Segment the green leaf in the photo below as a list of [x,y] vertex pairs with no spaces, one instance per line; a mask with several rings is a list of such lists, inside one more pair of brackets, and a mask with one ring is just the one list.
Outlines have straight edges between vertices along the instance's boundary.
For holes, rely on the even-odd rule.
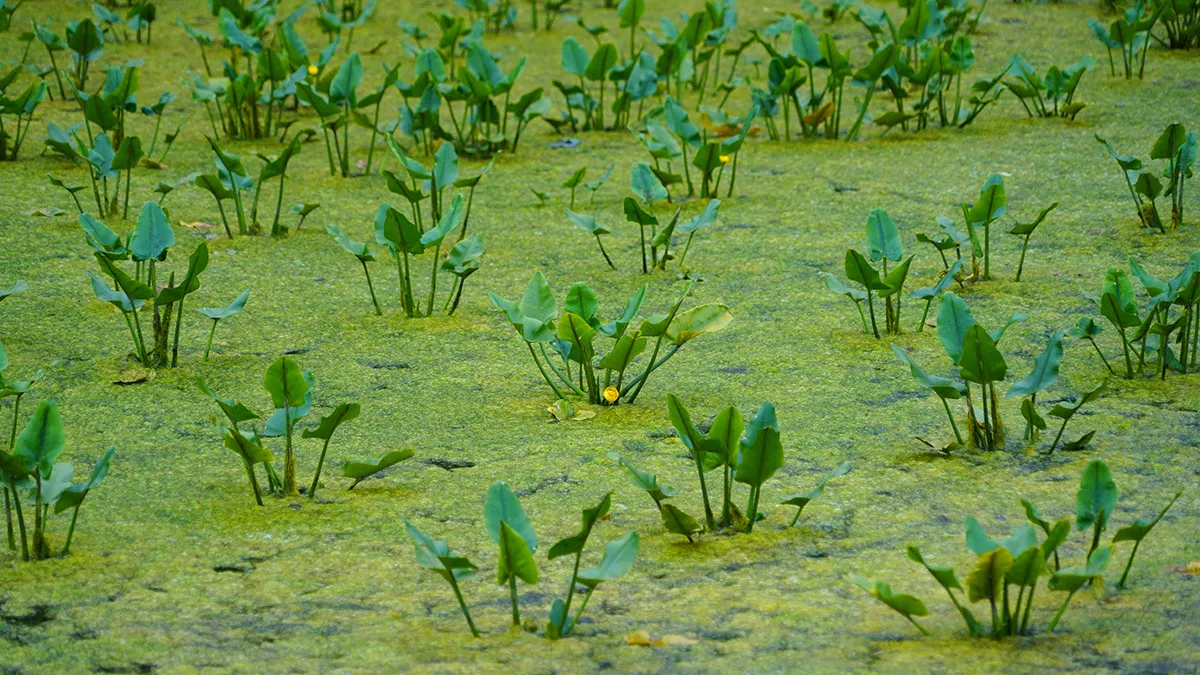
[[[633,165],[631,176],[631,188],[634,194],[640,198],[644,204],[648,205],[656,200],[668,198],[668,192],[646,162],[638,162]],[[628,218],[631,211],[627,205],[625,209]],[[630,219],[634,222],[639,222],[639,224],[647,224],[639,221]]]
[[693,517],[669,503],[663,503],[660,512],[663,523],[668,532],[685,536],[690,542],[693,535],[704,530]]
[[1103,574],[1116,547],[1111,546],[1100,547],[1093,551],[1089,557],[1086,565],[1062,569],[1052,575],[1048,584],[1049,590],[1071,592],[1078,591],[1097,577]]
[[336,104],[347,102],[354,106],[357,97],[356,90],[363,78],[363,68],[361,60],[357,52],[354,52],[342,63],[329,86],[329,92],[331,101]]
[[587,71],[589,60],[589,56],[586,50],[575,37],[571,36],[565,39],[562,46],[562,56],[561,60],[563,69],[567,72],[578,77],[584,77]]
[[735,469],[739,461],[740,439],[744,430],[744,422],[738,409],[734,406],[730,405],[718,412],[711,424],[708,435],[709,439],[718,445],[723,451],[723,464]]
[[871,211],[867,220],[866,233],[867,250],[869,257],[872,262],[886,258],[893,261],[899,261],[902,256],[902,246],[898,231],[892,219],[886,211],[877,208]]
[[1044,220],[1050,212],[1057,208],[1060,202],[1055,202],[1041,211],[1034,221],[1027,223],[1018,223],[1008,232],[1011,234],[1024,236],[1031,235]]
[[947,353],[956,364],[961,360],[964,344],[968,330],[977,323],[974,317],[963,300],[953,292],[948,291],[943,294],[939,304],[937,331],[939,340]]
[[[112,304],[123,312],[127,313],[134,310],[134,304],[124,292],[113,290],[101,279],[88,270],[86,274],[90,277],[94,293],[98,299]],[[7,361],[4,357],[0,346],[0,370],[7,366]],[[138,307],[145,304],[141,301],[135,301]]]
[[702,213],[691,219],[679,225],[676,229],[682,234],[690,234],[698,230],[708,226],[715,222],[718,214],[718,210],[721,204],[720,200],[711,199]]
[[599,46],[588,62],[584,74],[587,79],[596,82],[604,82],[609,72],[617,66],[619,59],[618,49],[609,42]]
[[564,311],[576,314],[591,324],[599,305],[594,293],[585,283],[577,282],[571,286],[566,295],[564,302]]
[[387,247],[395,256],[405,252],[411,255],[418,255],[424,252],[425,248],[421,241],[422,237],[420,230],[404,215],[386,203],[377,208],[375,219],[375,236],[376,242]]
[[298,407],[304,404],[305,400],[304,395],[309,389],[309,384],[304,378],[298,365],[293,361],[285,356],[281,356],[274,361],[268,369],[264,381],[264,387],[270,395],[275,409],[281,409],[288,407]]
[[850,578],[854,583],[874,597],[882,603],[905,617],[915,616],[919,617],[928,615],[928,611],[925,605],[918,599],[910,595],[894,593],[888,583],[880,580],[870,580],[860,576],[854,575]]
[[457,228],[461,221],[464,210],[464,197],[460,194],[456,194],[449,209],[444,212],[436,227],[427,230],[420,238],[420,242],[424,247],[440,246],[442,240]]
[[336,241],[343,250],[353,255],[361,262],[373,261],[377,259],[369,250],[366,244],[349,239],[341,229],[335,225],[327,225],[326,230],[331,237]]
[[1110,470],[1103,461],[1094,459],[1087,466],[1082,474],[1080,486],[1076,496],[1076,529],[1080,531],[1090,529],[1098,524],[1099,530],[1103,531],[1116,506],[1118,491]]
[[[734,477],[735,481],[757,488],[772,476],[783,464],[783,451],[774,406],[769,403],[764,403],[747,427],[745,436],[741,442],[741,458]],[[756,514],[747,514],[753,519]]]
[[197,377],[196,382],[198,388],[216,402],[233,425],[237,425],[243,422],[260,418],[259,416],[234,399],[220,399],[207,384],[203,378]]
[[959,362],[961,376],[965,381],[981,384],[987,384],[1004,380],[1007,372],[1007,366],[993,339],[982,327],[977,324],[967,329],[962,346],[962,353]]
[[450,250],[441,266],[442,270],[451,272],[460,277],[466,277],[478,270],[481,264],[480,259],[484,251],[481,234],[474,234],[456,243]]
[[631,567],[637,556],[639,545],[639,535],[635,532],[630,532],[620,539],[609,543],[606,547],[600,564],[596,567],[581,571],[577,574],[577,582],[590,589],[595,589],[600,583],[614,579],[626,573]]
[[126,136],[122,141],[116,151],[111,165],[114,170],[126,171],[136,166],[144,154],[140,138],[133,136]]
[[1182,491],[1174,493],[1175,494],[1164,508],[1152,519],[1138,519],[1133,524],[1119,529],[1113,539],[1113,543],[1125,541],[1130,541],[1139,542],[1146,537],[1173,505],[1182,494]]
[[844,462],[822,476],[816,487],[806,492],[790,495],[779,502],[780,504],[796,506],[800,513],[811,502],[823,495],[824,488],[828,481],[835,477],[843,475],[849,471],[851,467],[850,462]]
[[1005,581],[1023,588],[1036,586],[1040,576],[1048,573],[1044,551],[1040,548],[1035,546],[1026,549],[1015,558],[1012,566],[1005,575]]
[[246,433],[236,428],[226,429],[218,425],[218,429],[223,438],[225,447],[239,456],[247,463],[252,466],[258,463],[269,463],[273,461],[273,455],[262,443],[257,434],[253,431]]
[[104,455],[94,466],[89,480],[83,483],[74,484],[66,488],[59,496],[55,502],[55,514],[60,513],[71,508],[76,508],[81,505],[91,489],[97,487],[104,479],[108,473],[111,460],[115,453],[116,447],[109,447]]
[[562,556],[575,554],[582,551],[595,524],[608,513],[611,507],[611,493],[605,493],[596,507],[582,509],[582,528],[578,534],[563,539],[554,544],[547,553],[548,558],[552,560]]
[[513,576],[529,584],[536,584],[538,580],[538,572],[531,548],[525,539],[504,520],[499,520],[498,525],[498,531],[496,538],[500,550],[497,563],[497,585],[507,585]]
[[564,209],[564,213],[567,217],[574,225],[587,231],[591,234],[597,236],[611,233],[610,228],[598,224],[594,216],[577,213],[569,209]]
[[[457,179],[459,174],[458,159],[453,143],[442,143],[435,154],[435,159],[432,177],[439,190],[452,185]],[[456,195],[456,201],[461,199],[461,195]]]
[[733,319],[728,307],[722,304],[711,303],[698,306],[689,310],[678,313],[666,329],[665,335],[672,344],[679,346],[705,333],[719,331],[726,327]]
[[361,462],[350,461],[343,464],[340,471],[342,476],[360,481],[403,461],[411,458],[415,454],[412,448],[389,452],[375,462]]
[[911,262],[915,256],[911,256],[898,265],[893,268],[883,280],[883,284],[888,288],[880,292],[879,297],[886,298],[901,292],[910,268]]
[[250,288],[247,288],[228,306],[220,308],[200,308],[198,311],[211,319],[216,320],[225,319],[240,313],[244,308],[249,296]]
[[569,312],[564,312],[557,329],[557,335],[558,339],[567,341],[572,347],[572,359],[582,363],[590,363],[594,355],[592,342],[596,334],[595,330],[582,316]]
[[1187,136],[1184,125],[1176,122],[1168,125],[1152,146],[1150,154],[1150,159],[1162,159],[1173,160],[1181,147],[1185,144]]
[[966,542],[969,549],[977,555],[981,555],[987,552],[995,549],[1001,547],[1001,544],[986,534],[975,518],[968,516],[965,520]]
[[625,370],[633,360],[645,350],[647,343],[647,338],[632,334],[625,334],[620,337],[608,354],[603,357],[598,363],[599,367],[619,372]]
[[888,286],[881,280],[879,274],[869,263],[863,255],[854,249],[848,249],[846,253],[844,268],[847,278],[862,285],[869,291],[882,291],[889,290]]
[[656,503],[673,497],[679,493],[676,489],[659,485],[655,474],[640,470],[614,453],[608,453],[617,459],[619,465],[627,472],[635,486],[647,492]]
[[990,222],[1002,216],[1006,211],[1006,194],[1003,177],[998,174],[993,174],[986,182],[980,193],[980,198],[966,213],[968,222],[972,224],[980,224]]
[[572,189],[578,187],[581,183],[583,178],[587,170],[587,166],[577,169],[562,185],[563,188]]
[[21,433],[16,439],[13,454],[23,459],[29,472],[38,471],[42,477],[49,476],[52,472],[55,461],[65,448],[65,432],[62,418],[57,405],[53,400],[41,400]]
[[667,405],[670,421],[677,432],[680,440],[689,451],[693,459],[703,460],[705,455],[713,450],[714,445],[709,438],[696,428],[692,421],[690,414],[680,400],[673,394],[668,393],[667,398]]
[[948,566],[934,566],[929,564],[924,558],[920,550],[915,544],[910,543],[906,545],[906,555],[912,560],[922,565],[934,578],[942,587],[948,590],[963,590],[952,567]]
[[1000,547],[980,555],[975,566],[966,579],[968,601],[972,603],[985,599],[997,601],[1001,598],[1001,591],[1005,576],[1014,564],[1013,556],[1007,549]]
[[436,541],[416,528],[409,521],[405,520],[405,527],[414,544],[414,553],[418,565],[437,573],[448,581],[452,578],[458,580],[469,577],[477,567],[466,558],[453,555],[447,543],[441,540]]
[[856,303],[866,300],[867,296],[866,291],[850,288],[843,283],[834,275],[822,271],[818,271],[818,276],[826,285],[828,289],[838,294],[846,296]]
[[328,441],[341,424],[357,418],[361,412],[361,405],[357,402],[339,404],[334,410],[320,420],[317,429],[305,429],[302,434],[302,438],[315,438]]
[[1060,365],[1064,354],[1063,339],[1063,331],[1059,330],[1052,334],[1046,348],[1035,359],[1034,367],[1030,374],[1010,387],[1005,398],[1029,395],[1042,391],[1051,385],[1058,379]]
[[151,260],[162,261],[166,259],[168,249],[176,243],[174,233],[162,208],[155,202],[147,202],[142,208],[136,228],[130,237],[129,249],[135,261],[146,261]]
[[538,548],[538,538],[516,495],[507,484],[501,481],[496,481],[489,487],[485,497],[483,518],[485,526],[494,543],[502,545],[501,525],[506,524],[519,536],[531,552]]
[[893,344],[892,349],[896,356],[903,362],[909,365],[911,374],[914,380],[922,386],[931,389],[942,399],[955,400],[966,394],[966,387],[960,383],[943,377],[932,375],[923,370],[906,352]]

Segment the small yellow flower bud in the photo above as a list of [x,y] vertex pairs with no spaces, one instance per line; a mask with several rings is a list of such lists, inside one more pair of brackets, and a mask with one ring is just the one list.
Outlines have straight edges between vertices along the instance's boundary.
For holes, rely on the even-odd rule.
[[310,64],[307,69],[308,75],[317,75],[319,71],[318,66]]
[[604,400],[609,403],[614,403],[619,399],[620,393],[616,387],[611,386],[604,389],[603,394]]

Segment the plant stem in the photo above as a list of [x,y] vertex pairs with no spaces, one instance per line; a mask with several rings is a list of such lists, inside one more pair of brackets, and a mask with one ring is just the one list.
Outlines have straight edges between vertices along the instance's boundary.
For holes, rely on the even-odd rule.
[[601,253],[611,269],[615,270],[617,269],[608,255],[605,250],[601,239],[599,235],[596,235],[596,239],[598,243]]
[[757,515],[757,509],[761,487],[751,488],[746,516],[748,520],[746,531],[748,533],[752,532]]
[[9,485],[8,490],[12,493],[15,509],[17,516],[18,526],[21,542],[22,558],[25,562],[29,560],[29,555],[25,522],[20,498],[13,481],[9,478]]
[[1064,420],[1052,443],[1051,448],[1047,452],[1047,454],[1052,454],[1056,448],[1065,430],[1066,425],[1069,421],[1069,418]]
[[261,496],[261,492],[254,469],[253,464],[248,462],[244,462],[247,472],[255,497],[257,505],[261,507],[263,504]]
[[963,440],[955,421],[946,399],[942,398],[941,400],[943,404],[949,420],[952,426],[957,442],[961,445],[963,444]]
[[1026,256],[1027,249],[1029,241],[1031,235],[1026,235],[1026,236],[1023,242],[1019,263],[1018,271],[1015,278],[1015,281],[1019,282],[1022,274],[1024,261]]
[[458,602],[461,610],[465,617],[473,637],[480,638],[480,634],[473,621],[459,587],[453,571],[448,572],[448,579]]
[[208,339],[203,360],[207,362],[208,360],[217,324],[219,320],[213,319],[212,325]]
[[184,299],[182,296],[179,301],[179,307],[177,313],[176,323],[174,337],[174,342],[172,350],[171,366],[176,368],[178,359],[178,352],[180,336],[180,327],[182,322]]
[[1070,591],[1067,597],[1057,611],[1048,627],[1048,632],[1053,632],[1071,600],[1076,592],[1077,591]]
[[699,448],[693,448],[692,452],[699,478],[702,493],[707,527],[711,530],[715,529],[715,523],[713,513],[711,509],[708,494],[702,459],[702,455]]
[[365,260],[360,260],[366,277],[370,294],[375,310],[377,316],[381,316],[381,309],[376,297],[369,271]]
[[517,593],[516,580],[515,574],[509,577],[509,587],[512,616],[512,626],[520,626],[520,618]]
[[1118,583],[1118,588],[1125,588],[1125,584],[1140,544],[1141,540],[1137,540],[1131,553],[1126,566]]
[[319,458],[317,470],[312,483],[310,487],[308,495],[310,499],[314,499],[318,487],[320,475],[322,471],[327,449],[332,436],[332,434],[324,440],[324,441],[321,453]]
[[569,615],[569,611],[575,590],[576,582],[581,561],[582,551],[582,546],[581,550],[577,552],[569,588],[567,598],[564,604],[563,614],[559,628],[559,636],[565,637],[564,629],[566,626]]
[[565,397],[555,384],[551,380],[546,373],[545,370],[533,349],[532,343],[527,341],[526,343],[532,357],[537,365],[539,370],[547,384],[551,387],[558,399],[565,400]]
[[431,277],[427,316],[431,317],[433,313],[436,290],[437,273],[441,247],[440,241],[435,247],[435,252]]
[[921,633],[926,636],[931,636],[932,634],[909,615],[904,615]]

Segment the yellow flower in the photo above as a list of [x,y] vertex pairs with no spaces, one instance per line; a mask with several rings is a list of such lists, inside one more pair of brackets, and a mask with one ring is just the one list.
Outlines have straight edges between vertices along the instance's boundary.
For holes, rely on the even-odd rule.
[[726,164],[730,162],[732,158],[728,155],[721,155],[720,157],[720,161],[722,164]]
[[317,75],[319,71],[318,66],[310,64],[307,69],[308,75]]
[[603,392],[603,399],[609,403],[615,403],[621,394],[616,387],[609,386]]

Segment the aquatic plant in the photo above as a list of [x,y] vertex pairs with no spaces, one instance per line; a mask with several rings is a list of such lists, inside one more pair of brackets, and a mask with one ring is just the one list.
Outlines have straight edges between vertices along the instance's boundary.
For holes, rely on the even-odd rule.
[[[1127,379],[1133,379],[1135,371],[1133,357],[1137,355],[1137,373],[1146,373],[1146,362],[1157,363],[1159,376],[1165,380],[1167,371],[1172,369],[1184,374],[1197,368],[1197,343],[1200,338],[1200,328],[1196,319],[1197,302],[1200,298],[1200,252],[1192,256],[1179,274],[1166,281],[1160,280],[1150,274],[1134,259],[1130,257],[1130,270],[1143,286],[1149,297],[1143,318],[1129,274],[1118,268],[1111,268],[1107,271],[1100,295],[1095,301],[1100,314],[1115,328],[1121,341]],[[1086,334],[1093,343],[1100,330],[1089,325],[1077,329],[1080,334]],[[1179,350],[1172,349],[1172,341]]]
[[1064,68],[1052,66],[1048,69],[1044,78],[1038,74],[1034,67],[1017,54],[1010,59],[1007,73],[1013,77],[1004,80],[1003,86],[1018,98],[1029,116],[1042,118],[1061,117],[1073,120],[1086,105],[1074,99],[1083,76],[1095,63],[1091,56],[1086,56],[1076,63]]
[[[199,276],[208,267],[209,253],[207,243],[201,242],[189,258],[187,268],[177,285],[174,271],[167,275],[161,272],[159,265],[167,260],[170,248],[175,245],[175,237],[165,212],[157,203],[148,202],[143,205],[136,227],[124,240],[99,220],[87,213],[79,215],[79,222],[103,274],[112,279],[115,289],[95,274],[88,273],[96,297],[115,306],[122,314],[132,337],[137,358],[143,365],[152,368],[177,366],[184,303],[187,296],[200,288]],[[152,306],[151,342],[147,345],[141,324],[142,308],[148,303]],[[131,259],[135,265],[132,277],[117,263]],[[168,282],[164,285],[160,283],[165,275]]]
[[[860,302],[865,299],[868,306],[870,321],[870,331],[876,338],[880,337],[874,306],[876,297],[885,299],[885,330],[889,333],[898,333],[900,328],[901,293],[914,255],[902,260],[903,248],[895,223],[884,209],[874,209],[869,215],[866,226],[867,257],[854,248],[846,251],[844,270],[847,278],[863,287],[863,291],[852,291],[831,275],[822,275],[829,289],[852,298],[862,318]],[[882,274],[870,263],[882,261]],[[900,263],[889,271],[888,261]]]
[[[9,494],[17,517],[22,560],[43,560],[52,556],[47,531],[50,507],[55,506],[54,514],[73,508],[71,524],[60,556],[68,555],[81,505],[90,491],[100,484],[106,476],[115,448],[110,448],[95,465],[90,479],[86,483],[72,484],[73,468],[72,464],[56,462],[65,447],[65,427],[57,405],[53,400],[42,400],[38,405],[21,433],[9,442],[10,452],[0,451],[0,475],[6,487],[6,513],[8,517],[8,541],[10,550],[17,550],[9,507]],[[28,531],[22,504],[33,507],[34,519],[32,533]],[[14,409],[14,430],[17,413]]]
[[470,577],[478,567],[467,558],[454,555],[446,542],[433,539],[416,528],[409,521],[405,520],[405,527],[414,544],[415,557],[418,565],[436,573],[449,583],[455,595],[462,613],[466,619],[471,633],[475,637],[481,637],[476,627],[464,599],[458,582]]
[[342,249],[354,256],[360,263],[365,275],[371,300],[377,316],[383,315],[377,299],[367,264],[376,260],[374,254],[370,252],[366,244],[349,239],[336,225],[327,225],[326,230]]
[[[32,123],[34,113],[47,95],[47,85],[43,82],[30,83],[20,94],[10,94],[8,90],[21,72],[21,66],[17,66],[0,77],[0,161],[16,161],[21,147],[24,142]],[[6,116],[12,129],[11,133],[4,128]]]
[[485,496],[483,516],[484,524],[492,540],[499,548],[497,567],[497,585],[509,587],[513,626],[521,626],[516,583],[518,579],[533,586],[538,580],[538,571],[534,557],[538,544],[537,536],[516,495],[506,483],[497,481],[490,486]]
[[[559,399],[565,398],[557,382],[593,404],[614,405],[621,401],[634,402],[650,375],[672,357],[687,343],[703,334],[724,329],[733,319],[726,305],[711,303],[679,311],[691,288],[691,283],[665,313],[648,317],[636,328],[630,329],[644,302],[647,287],[643,287],[628,300],[619,316],[606,324],[598,318],[599,300],[586,284],[576,283],[568,290],[561,316],[548,282],[539,270],[532,276],[519,302],[508,301],[494,293],[489,293],[493,305],[501,310],[525,343],[543,378]],[[654,340],[650,357],[641,373],[626,382],[625,375],[637,357],[650,346],[650,340]],[[599,335],[616,341],[610,351],[597,361],[595,340]],[[556,354],[563,367],[559,369],[546,346]],[[668,343],[668,353],[658,358],[664,342]]]
[[564,213],[569,220],[576,226],[586,231],[595,237],[601,253],[609,267],[614,270],[617,269],[604,248],[601,236],[611,234],[611,230],[607,227],[599,224],[594,216],[577,213],[568,208],[564,209]]
[[203,360],[207,361],[211,350],[213,338],[218,324],[222,319],[226,319],[241,313],[249,296],[250,288],[247,288],[228,305],[220,308],[199,308],[199,312],[212,320],[209,336],[207,341]]
[[340,473],[343,477],[351,478],[353,482],[348,486],[347,491],[352,490],[361,482],[393,466],[414,456],[415,451],[411,449],[405,449],[389,452],[379,459],[374,461],[347,461],[341,466]]
[[[1142,519],[1118,531],[1111,545],[1102,546],[1100,540],[1108,525],[1117,501],[1117,488],[1107,464],[1100,460],[1092,460],[1083,471],[1075,501],[1075,529],[1081,532],[1092,531],[1084,565],[1060,568],[1058,552],[1071,533],[1071,520],[1065,517],[1052,525],[1043,519],[1030,501],[1021,499],[1031,525],[1020,525],[1008,539],[997,540],[990,537],[974,518],[966,518],[966,544],[978,558],[963,587],[951,566],[935,566],[928,562],[915,544],[907,544],[907,557],[924,567],[946,592],[964,620],[969,634],[974,637],[1028,635],[1032,629],[1030,620],[1034,598],[1042,577],[1048,577],[1047,589],[1067,594],[1046,627],[1047,632],[1053,633],[1074,595],[1090,586],[1098,586],[1118,543],[1128,541],[1136,542],[1118,586],[1124,586],[1140,543],[1173,505],[1179,492],[1153,520]],[[913,596],[894,594],[887,583],[854,577],[854,582],[880,601],[909,620],[925,635],[930,634],[912,618],[928,615],[926,605]],[[991,611],[991,628],[986,630],[954,591],[966,595],[970,603],[988,600]],[[1041,543],[1034,525],[1046,535]],[[1015,586],[1017,590],[1015,602],[1010,589]],[[1052,557],[1055,570],[1048,568]]]
[[1151,40],[1151,32],[1161,15],[1159,11],[1153,11],[1148,14],[1145,0],[1140,0],[1124,11],[1106,30],[1102,23],[1093,18],[1088,18],[1088,23],[1095,36],[1106,48],[1110,65],[1110,73],[1115,76],[1116,72],[1113,56],[1114,49],[1120,53],[1125,80],[1131,79],[1135,71],[1139,79],[1143,79],[1146,58]]

